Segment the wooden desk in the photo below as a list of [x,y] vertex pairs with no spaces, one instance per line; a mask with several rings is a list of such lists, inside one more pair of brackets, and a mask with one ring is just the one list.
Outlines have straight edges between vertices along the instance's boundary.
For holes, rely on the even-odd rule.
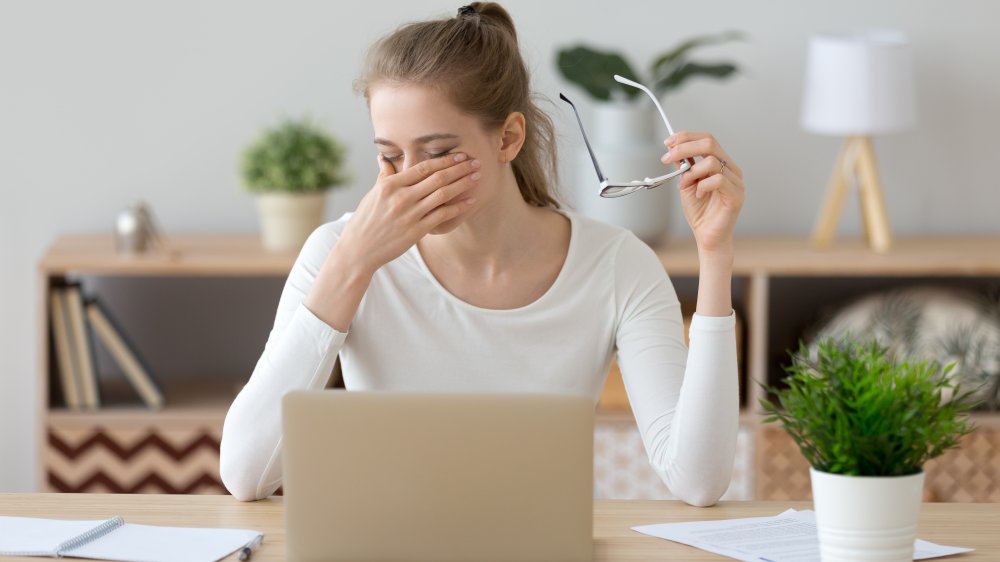
[[[251,562],[284,561],[285,549],[282,497],[274,497],[256,502],[242,503],[229,496],[70,494],[0,494],[0,515],[30,516],[74,519],[107,518],[118,514],[130,523],[188,526],[248,528],[265,532],[264,541],[252,558]],[[679,544],[642,535],[631,530],[632,525],[775,515],[788,508],[810,509],[809,502],[723,502],[712,508],[696,508],[674,501],[595,501],[594,536],[594,562],[690,560],[730,560],[723,557]],[[930,503],[922,506],[919,531],[920,538],[948,545],[976,548],[975,552],[944,559],[963,562],[1000,560],[1000,534],[996,530],[1000,506],[993,504]],[[36,562],[45,558],[0,558],[4,561]]]

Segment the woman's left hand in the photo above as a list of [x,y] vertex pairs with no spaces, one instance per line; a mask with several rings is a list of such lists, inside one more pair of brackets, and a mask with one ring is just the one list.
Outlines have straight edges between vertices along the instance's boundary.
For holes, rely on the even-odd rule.
[[678,164],[685,159],[700,157],[691,169],[681,175],[677,186],[680,192],[684,214],[694,234],[699,250],[705,252],[720,251],[732,251],[733,230],[744,199],[745,187],[742,170],[723,149],[716,139],[709,133],[683,131],[673,135],[664,142],[670,151],[660,159],[666,164]]

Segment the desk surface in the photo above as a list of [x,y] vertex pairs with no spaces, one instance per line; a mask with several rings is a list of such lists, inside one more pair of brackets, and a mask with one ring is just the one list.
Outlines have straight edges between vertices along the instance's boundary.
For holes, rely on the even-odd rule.
[[[265,532],[264,541],[251,560],[255,562],[284,560],[283,502],[280,496],[246,504],[227,496],[68,494],[0,494],[0,515],[30,516],[73,519],[95,519],[121,515],[129,523],[187,526],[249,528]],[[729,560],[723,557],[671,542],[645,536],[631,530],[632,525],[775,515],[788,508],[810,509],[810,502],[723,502],[712,508],[695,508],[676,501],[600,501],[595,501],[594,536],[594,562],[610,561]],[[943,559],[964,562],[979,560],[1000,560],[1000,536],[997,525],[1000,505],[931,503],[922,505],[919,532],[920,538],[947,545],[976,548],[976,552]],[[0,558],[3,562],[17,560],[37,562],[43,558]]]

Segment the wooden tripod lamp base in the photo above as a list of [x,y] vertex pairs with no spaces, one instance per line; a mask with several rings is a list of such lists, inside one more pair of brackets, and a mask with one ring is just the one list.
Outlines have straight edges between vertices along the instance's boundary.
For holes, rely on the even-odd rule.
[[864,236],[870,246],[875,252],[886,253],[891,249],[892,239],[870,137],[866,136],[849,136],[846,140],[839,154],[822,208],[813,231],[812,240],[814,246],[818,248],[828,248],[835,239],[838,220],[852,179],[856,179],[859,195]]

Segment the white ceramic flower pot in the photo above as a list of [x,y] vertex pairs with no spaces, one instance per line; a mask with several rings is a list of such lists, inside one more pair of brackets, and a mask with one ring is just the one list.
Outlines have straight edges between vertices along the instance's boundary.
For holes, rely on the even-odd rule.
[[256,197],[261,226],[262,243],[265,250],[279,252],[298,251],[311,233],[322,224],[326,198],[326,192],[300,194],[286,193],[261,193]]
[[[666,150],[661,140],[654,137],[660,120],[646,99],[647,103],[637,105],[606,103],[594,105],[587,128],[589,137],[603,172],[611,181],[627,181],[661,175],[669,169],[658,160]],[[671,201],[676,195],[672,182],[655,189],[617,198],[603,198],[599,196],[599,182],[586,147],[581,145],[577,152],[574,164],[574,201],[576,209],[582,214],[632,230],[642,240],[650,244],[659,243],[667,233]]]
[[913,550],[922,496],[924,473],[894,477],[872,477],[846,476],[822,472],[811,468],[810,471],[822,562],[909,562],[913,560]]

